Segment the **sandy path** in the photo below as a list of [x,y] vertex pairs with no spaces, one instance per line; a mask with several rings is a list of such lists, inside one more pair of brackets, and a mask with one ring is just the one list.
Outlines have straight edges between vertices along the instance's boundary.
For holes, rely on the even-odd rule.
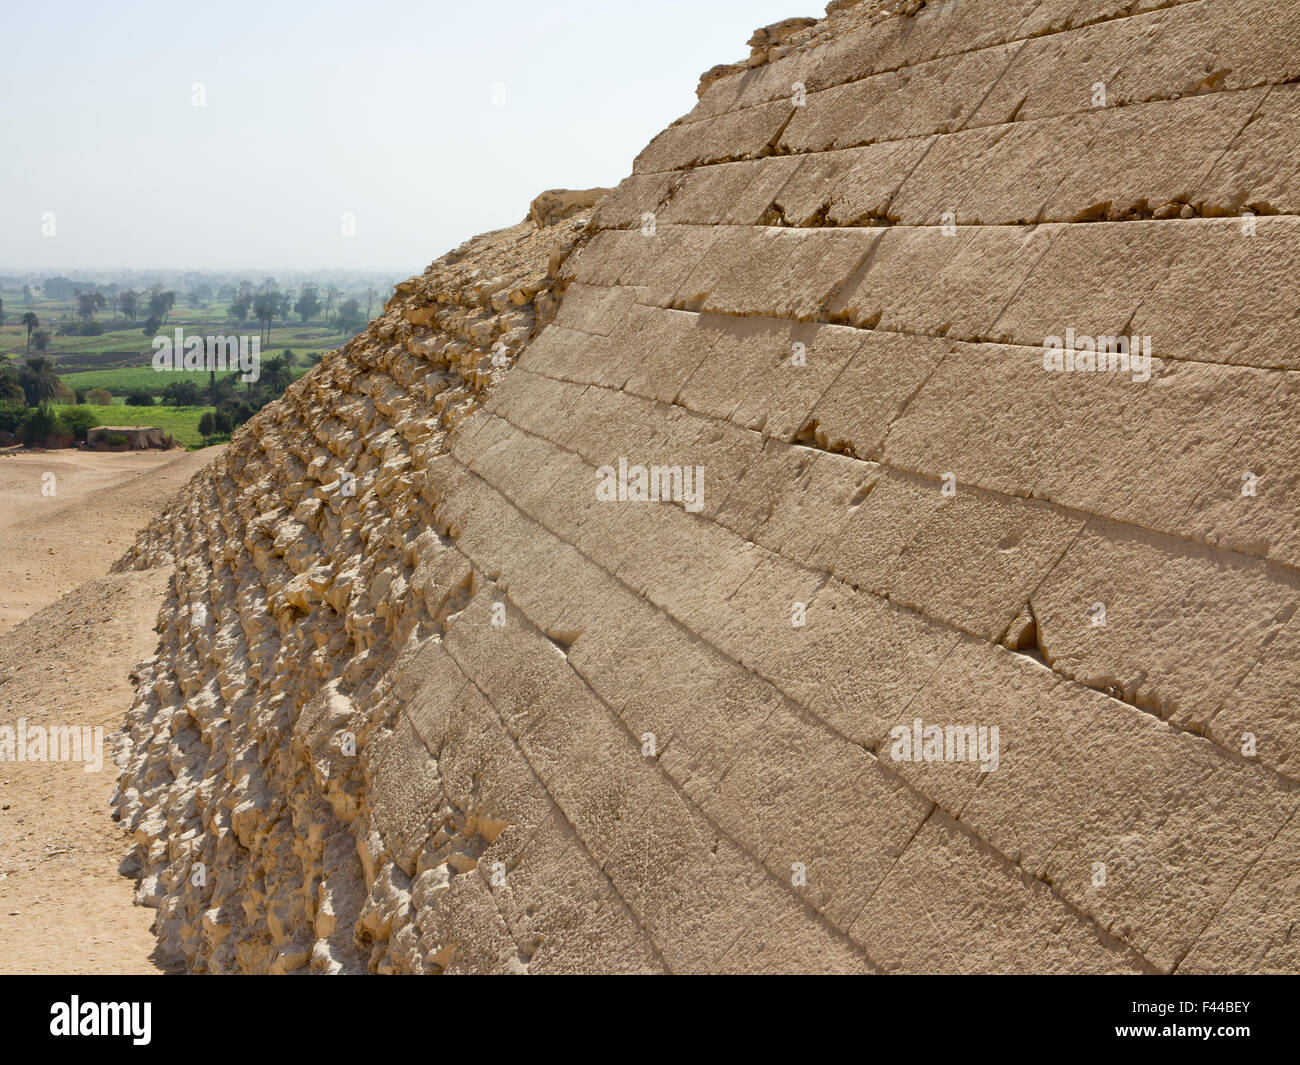
[[[131,544],[137,531],[156,515],[164,503],[203,465],[212,460],[221,448],[194,452],[80,452],[69,450],[34,453],[0,452],[0,633],[88,579],[105,573]],[[43,494],[47,474],[53,474],[53,496]]]
[[[129,677],[132,666],[155,651],[154,621],[171,573],[168,569],[102,576],[147,523],[194,472],[218,452],[0,454],[0,728],[18,725],[103,726],[104,762],[99,772],[84,772],[81,763],[0,761],[0,973],[66,972],[70,973],[166,972],[149,929],[154,911],[133,905],[132,883],[116,871],[127,846],[122,829],[111,820],[109,802],[116,775],[109,742],[134,694]],[[55,475],[55,496],[41,495],[42,473]]]

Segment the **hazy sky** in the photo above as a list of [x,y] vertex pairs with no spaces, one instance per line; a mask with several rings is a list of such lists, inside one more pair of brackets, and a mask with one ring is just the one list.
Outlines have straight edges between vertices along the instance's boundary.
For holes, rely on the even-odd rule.
[[[55,5],[4,0],[0,102],[0,271],[115,268],[364,268],[413,274],[472,234],[520,221],[532,197],[547,188],[614,185],[629,173],[633,158],[658,131],[694,106],[698,75],[716,63],[743,60],[752,29],[793,15],[821,15],[821,0],[802,7],[793,0],[589,0],[463,0],[268,0],[214,4],[75,0]],[[355,237],[342,236],[345,211],[355,216]],[[202,82],[207,106],[193,106],[195,82]],[[504,106],[493,106],[494,86],[504,85]]]

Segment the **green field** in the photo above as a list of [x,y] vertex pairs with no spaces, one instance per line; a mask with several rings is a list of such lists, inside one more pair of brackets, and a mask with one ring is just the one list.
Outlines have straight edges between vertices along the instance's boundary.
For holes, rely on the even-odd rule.
[[[199,420],[210,408],[203,406],[180,407],[159,405],[148,407],[126,407],[120,399],[110,405],[78,405],[78,410],[90,412],[94,418],[92,425],[122,427],[158,427],[175,438],[176,442],[190,449],[198,449],[206,444],[198,429]],[[226,440],[228,436],[213,437],[215,443]],[[55,411],[64,411],[69,408],[56,404]]]
[[[90,406],[100,425],[158,426],[189,449],[205,446],[197,425],[209,406],[174,406],[126,407],[123,402],[130,393],[142,391],[159,398],[169,385],[186,379],[206,392],[210,377],[208,371],[158,371],[152,367],[153,338],[144,334],[145,314],[141,310],[128,321],[110,298],[92,319],[103,332],[94,336],[79,336],[82,325],[75,297],[58,300],[41,296],[37,283],[30,300],[11,279],[0,291],[5,319],[0,325],[0,365],[17,374],[29,355],[47,358],[64,386],[81,393],[104,388],[113,396],[113,406]],[[194,298],[177,290],[175,302],[155,334],[172,339],[179,328],[187,336],[261,336],[260,357],[263,364],[288,350],[293,353],[291,372],[295,380],[313,369],[317,357],[344,345],[355,333],[341,331],[339,314],[330,315],[323,308],[305,323],[297,313],[272,321],[268,334],[257,321],[235,321],[229,314],[230,299]],[[363,281],[359,290],[334,289],[335,311],[348,299],[356,299],[361,316],[367,311],[366,285],[370,285],[371,313],[379,313],[391,282]],[[28,351],[28,334],[21,317],[30,310],[40,320],[36,330],[50,334],[44,352],[33,343]],[[235,400],[251,402],[254,408],[269,399],[267,390],[236,381]],[[64,323],[77,323],[66,335],[59,331]],[[225,281],[206,286],[209,296]],[[224,371],[217,378],[228,379],[232,371]],[[144,302],[143,286],[134,285]]]
[[110,407],[93,408],[100,414],[99,424],[122,426],[157,426],[173,436],[177,442],[190,449],[202,447],[205,443],[198,431],[198,423],[201,416],[211,408],[201,406],[185,407],[154,406],[150,407],[127,407],[117,404]]
[[[180,375],[174,372],[163,373],[152,371],[153,338],[144,336],[142,320],[128,321],[106,309],[94,318],[104,331],[98,336],[61,335],[49,323],[75,317],[75,300],[56,301],[38,298],[26,307],[19,292],[2,291],[5,322],[0,327],[0,357],[16,369],[28,355],[28,337],[20,318],[30,309],[40,320],[39,329],[52,333],[47,350],[41,354],[33,345],[30,355],[42,354],[53,362],[57,373],[72,388],[106,387],[117,396],[141,388],[157,395]],[[310,355],[334,350],[351,339],[334,324],[319,321],[301,322],[295,314],[290,319],[273,321],[268,340],[260,346],[263,361],[288,349],[294,353],[295,377],[311,366]],[[188,336],[234,335],[255,336],[262,332],[259,323],[232,321],[225,305],[211,299],[196,308],[179,301],[158,329],[158,336],[172,337],[178,327]],[[207,381],[207,373],[182,373],[201,384]]]

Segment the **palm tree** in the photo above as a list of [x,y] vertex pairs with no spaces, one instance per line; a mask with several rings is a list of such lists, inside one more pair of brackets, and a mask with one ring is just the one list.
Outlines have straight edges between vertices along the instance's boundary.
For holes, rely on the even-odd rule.
[[35,399],[35,403],[28,403],[32,406],[51,401],[59,392],[59,379],[50,360],[40,356],[28,360],[24,369],[20,376],[20,383],[25,386],[24,391],[30,390],[29,400]]
[[26,353],[30,354],[31,339],[33,331],[39,327],[39,318],[34,312],[28,311],[22,316],[21,323],[26,328],[27,338],[27,342]]
[[293,380],[292,373],[282,356],[272,356],[264,361],[261,368],[261,376],[269,389],[276,393],[282,393]]
[[270,343],[272,321],[278,317],[285,317],[289,308],[288,297],[280,291],[273,281],[269,280],[259,288],[252,305],[254,315],[262,324],[262,343],[268,347]]

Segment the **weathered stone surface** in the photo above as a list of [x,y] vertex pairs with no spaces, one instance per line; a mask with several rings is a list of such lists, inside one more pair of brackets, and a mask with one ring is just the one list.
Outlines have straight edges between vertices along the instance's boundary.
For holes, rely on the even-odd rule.
[[[999,345],[960,345],[941,363],[891,425],[880,452],[884,462],[934,477],[951,470],[957,481],[1012,495],[1034,495],[1079,511],[1117,519],[1176,536],[1189,536],[1251,555],[1270,557],[1293,568],[1300,562],[1295,533],[1300,507],[1295,464],[1295,373],[1153,360],[1150,381],[1138,383],[1132,373],[1053,372],[1043,369],[1043,350]],[[1182,432],[1189,423],[1199,426],[1193,437]]]
[[[945,974],[1000,973],[1143,972],[1142,960],[1070,910],[1045,884],[1011,867],[1002,857],[972,838],[946,813],[935,811],[855,924],[853,935],[869,945],[885,972]],[[924,924],[914,924],[916,910],[924,910]]]
[[[797,166],[765,206],[770,216],[794,226],[839,225],[863,225],[892,216],[891,209],[895,193],[930,147],[933,138],[918,138],[838,151],[823,152],[795,157],[779,157],[773,161],[795,162]],[[760,165],[772,166],[764,160]]]
[[[1210,0],[1198,0],[1028,40],[996,84],[970,116],[969,127],[1088,111],[1099,106],[1112,107],[1288,81],[1300,73],[1300,31],[1285,4],[1270,0],[1251,0],[1236,6]],[[1098,95],[1097,85],[1104,86],[1104,98]]]
[[530,205],[529,218],[538,229],[544,229],[584,211],[588,212],[609,193],[609,189],[598,188],[583,190],[555,189],[543,193],[534,199]]
[[864,269],[846,281],[827,310],[832,317],[861,327],[958,339],[985,339],[993,336],[995,322],[1028,279],[1053,239],[1052,227],[971,227],[936,227],[885,229]]
[[823,313],[841,283],[851,276],[872,250],[879,234],[868,230],[815,230],[749,227],[722,229],[697,267],[675,289],[671,304],[682,309],[734,315],[759,313],[771,317],[805,320]]
[[1296,778],[1300,755],[1300,672],[1295,666],[1300,650],[1300,626],[1293,615],[1290,621],[1267,637],[1266,647],[1234,689],[1223,701],[1222,706],[1209,722],[1206,733],[1228,750],[1238,750],[1292,779]]
[[980,761],[892,761],[892,742],[881,745],[882,762],[896,766],[902,776],[1028,873],[1051,883],[1055,892],[1129,944],[1160,969],[1172,970],[1300,802],[1294,788],[1259,766],[1241,761],[1204,739],[1180,731],[1129,705],[1064,681],[1032,659],[997,647],[967,641],[957,648],[892,726],[910,731],[914,723],[999,728],[998,768],[984,772]]
[[1300,965],[1300,958],[1293,931],[1300,912],[1300,815],[1294,815],[1255,863],[1248,874],[1180,965],[1180,971],[1190,973],[1294,973]]
[[1202,731],[1300,608],[1300,578],[1292,571],[1252,559],[1093,519],[1080,533],[1034,593],[1031,603],[1037,623],[1039,649],[1053,669],[1090,687],[1114,693],[1177,724]]
[[[840,370],[833,387],[825,390],[808,416],[806,428],[812,442],[826,451],[848,453],[863,459],[878,457],[891,424],[954,347],[953,343],[938,337],[914,336],[898,332],[842,330],[842,334],[859,335],[860,341],[849,362]],[[811,357],[819,362],[825,357],[818,346],[810,349]]]
[[832,326],[796,324],[781,318],[735,318],[701,315],[697,323],[711,342],[704,357],[675,395],[680,405],[789,442],[804,428],[811,412],[854,356],[864,339],[859,331]]
[[1257,112],[1221,156],[1195,194],[1204,214],[1212,209],[1270,214],[1276,212],[1296,214],[1296,198],[1300,185],[1300,160],[1293,149],[1300,136],[1300,85],[1271,85]]
[[705,119],[701,122],[671,126],[656,138],[637,158],[634,165],[634,173],[656,173],[716,162],[757,157],[779,137],[794,109],[788,100],[778,100],[758,107]]
[[701,167],[691,170],[658,214],[658,220],[668,223],[753,226],[762,223],[774,197],[780,192],[790,175],[803,161],[792,157],[773,157],[763,159]]
[[[1023,121],[940,136],[889,203],[889,215],[907,224],[942,225],[946,216],[955,224],[1007,225],[1021,223],[1142,218],[1161,211],[1174,214],[1190,203],[1202,214],[1217,210],[1235,214],[1243,199],[1263,204],[1296,193],[1297,186],[1259,177],[1258,192],[1227,196],[1205,181],[1225,150],[1245,125],[1268,91],[1261,89],[1237,93],[1215,94],[1053,118]],[[1277,141],[1269,140],[1269,157],[1278,155]],[[1239,189],[1245,184],[1238,176],[1232,183]]]
[[956,57],[876,75],[810,95],[805,105],[796,109],[779,139],[783,150],[798,152],[820,151],[955,131],[964,128],[991,88],[998,82],[1024,45],[1017,43],[966,53]]

